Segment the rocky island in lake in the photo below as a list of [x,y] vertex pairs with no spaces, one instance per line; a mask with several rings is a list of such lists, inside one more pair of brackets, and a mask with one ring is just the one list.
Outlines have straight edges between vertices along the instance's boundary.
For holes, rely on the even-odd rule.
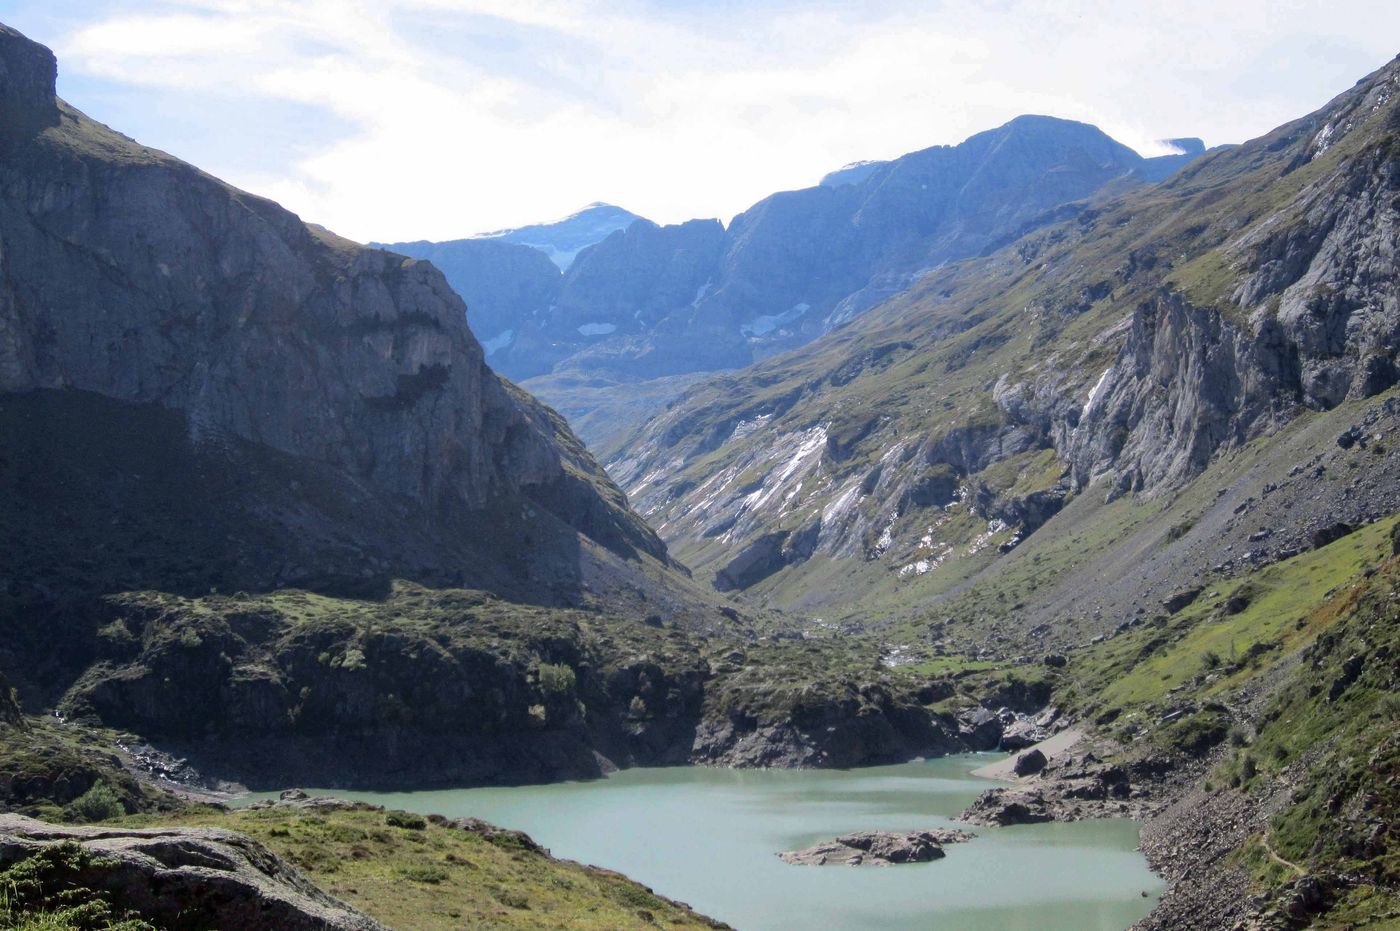
[[782,852],[777,855],[786,863],[797,865],[813,865],[886,866],[899,864],[927,862],[944,858],[944,845],[969,841],[977,836],[969,832],[953,829],[949,830],[921,830],[901,832],[865,831],[840,836],[831,841],[800,850]]

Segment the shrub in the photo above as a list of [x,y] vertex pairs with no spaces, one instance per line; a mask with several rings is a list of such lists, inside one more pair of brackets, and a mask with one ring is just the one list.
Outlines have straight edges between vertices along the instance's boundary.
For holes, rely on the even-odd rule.
[[400,874],[409,881],[435,885],[443,882],[448,878],[448,874],[442,869],[427,865],[410,865],[401,868]]
[[570,666],[563,664],[542,663],[539,667],[539,681],[542,689],[549,694],[565,694],[573,691],[576,686],[576,673]]
[[1228,728],[1224,715],[1213,711],[1204,711],[1176,721],[1167,729],[1165,734],[1168,744],[1178,750],[1193,756],[1200,756],[1224,740],[1227,736]]
[[123,816],[127,812],[121,800],[106,782],[99,780],[92,785],[88,791],[70,803],[65,809],[66,816],[70,821],[89,822],[102,821]]
[[385,820],[388,825],[409,830],[424,830],[428,826],[425,818],[416,814],[404,811],[391,811],[385,814]]
[[1185,536],[1195,526],[1195,518],[1190,518],[1174,525],[1168,529],[1166,536],[1168,542],[1174,542]]
[[131,913],[124,914],[114,909],[103,893],[79,885],[74,881],[78,874],[91,874],[108,863],[70,843],[49,846],[15,863],[0,873],[0,928],[24,931],[156,931],[155,927]]

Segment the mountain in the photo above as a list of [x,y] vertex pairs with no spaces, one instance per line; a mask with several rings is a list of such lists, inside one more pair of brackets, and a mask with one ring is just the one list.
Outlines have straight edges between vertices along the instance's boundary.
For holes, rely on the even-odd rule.
[[[427,514],[410,555],[407,541],[382,540],[385,560],[432,575],[490,579],[503,573],[506,553],[528,563],[530,547],[576,546],[579,534],[623,558],[665,559],[664,549],[553,413],[493,375],[466,326],[463,304],[432,265],[357,246],[303,222],[273,203],[237,190],[97,124],[53,96],[55,63],[48,51],[9,31],[4,37],[6,119],[0,141],[5,202],[0,221],[6,259],[0,287],[0,378],[7,418],[33,418],[23,440],[38,449],[54,442],[102,445],[116,418],[145,423],[149,442],[124,453],[133,460],[175,461],[177,457],[262,459],[282,470],[326,471],[350,495],[370,493]],[[452,523],[472,524],[490,511],[535,512],[513,542],[468,556],[476,545]],[[253,585],[297,576],[268,553],[250,553],[238,566],[208,567]],[[294,520],[330,527],[342,522],[328,499]],[[269,511],[270,522],[292,521],[291,515]],[[239,480],[257,481],[241,460]],[[105,421],[109,429],[77,426],[89,420]],[[9,460],[12,468],[29,469],[34,461]],[[445,547],[417,547],[434,535]],[[110,490],[116,499],[140,482]],[[173,447],[156,456],[155,446],[168,440]]]
[[[809,341],[840,326],[944,264],[981,253],[1055,218],[1054,210],[1106,188],[1124,189],[1149,183],[1190,160],[1200,147],[1182,143],[1183,155],[1146,160],[1090,125],[1029,115],[955,145],[935,147],[888,162],[866,163],[828,177],[818,187],[775,194],[736,217],[726,230],[713,220],[662,227],[640,222],[580,251],[552,301],[495,302],[480,281],[458,283],[470,307],[481,307],[479,333],[492,349],[491,363],[565,411],[584,429],[584,439],[607,455],[620,430],[661,409],[697,373],[734,369]],[[508,275],[503,264],[486,275]]]
[[[879,607],[899,614],[960,611],[1017,628],[1053,622],[1058,636],[1089,630],[1203,571],[1305,548],[1310,532],[1336,520],[1354,524],[1388,514],[1395,504],[1395,456],[1375,455],[1312,473],[1340,454],[1333,439],[1361,417],[1359,404],[1396,384],[1400,319],[1396,310],[1394,130],[1397,108],[1389,93],[1397,67],[1391,65],[1318,112],[1245,145],[1204,156],[1155,188],[1108,189],[1063,211],[1063,218],[983,257],[947,265],[853,324],[795,352],[690,386],[683,398],[627,439],[608,467],[682,560],[721,589],[747,591],[760,604],[861,618]],[[1026,556],[1063,543],[1082,520],[1096,541],[1059,573],[1003,604],[960,594],[1031,569]],[[1235,458],[1258,455],[1275,523],[1220,511],[1246,505]],[[1143,549],[1175,519],[1189,544],[1146,559]],[[1395,414],[1388,406],[1365,415],[1383,433]],[[1101,581],[1109,566],[1124,577]],[[1245,510],[1262,510],[1258,492]]]
[[[54,96],[56,62],[48,50],[7,28],[0,32],[0,391],[0,665],[38,708],[66,702],[160,740],[212,741],[209,751],[254,760],[256,739],[295,747],[299,765],[335,765],[329,745],[366,747],[360,776],[452,758],[451,737],[433,737],[429,705],[389,716],[415,662],[403,651],[444,650],[420,630],[377,636],[343,621],[405,585],[475,590],[462,605],[488,602],[518,625],[557,622],[565,606],[603,613],[610,625],[714,626],[725,622],[557,415],[491,371],[468,328],[463,303],[431,264],[356,245],[93,121]],[[346,683],[321,684],[330,705],[315,725],[299,675],[326,672],[316,661],[334,643],[363,637],[373,638],[361,690],[363,721],[353,737],[341,731],[358,713],[332,699]],[[577,763],[596,773],[597,758],[546,729],[535,757],[515,746],[492,755],[480,741],[455,770],[464,777],[474,765],[496,780]],[[298,613],[252,608],[209,630],[199,620],[226,596],[248,599],[291,597],[294,604],[338,605],[308,668],[298,666],[313,630]],[[529,730],[521,678],[534,673],[489,639],[459,663],[501,666],[512,724]],[[445,630],[471,621],[473,608],[433,617]],[[384,618],[381,634],[415,611],[412,597]],[[477,708],[454,685],[457,711]],[[584,636],[564,623],[559,643]]]
[[[1400,419],[1400,57],[1315,112],[1240,146],[1201,156],[1155,187],[1106,187],[1006,245],[931,272],[906,291],[802,349],[693,384],[667,410],[622,441],[608,468],[698,579],[732,595],[748,610],[776,607],[806,619],[799,632],[836,653],[861,642],[895,680],[983,683],[1045,706],[1035,719],[1080,744],[1013,755],[1014,783],[988,790],[962,817],[995,825],[1131,813],[1144,820],[1143,850],[1172,886],[1140,929],[1384,926],[1398,911],[1400,723],[1394,700],[1400,639],[1400,458],[1393,449]],[[925,708],[960,703],[930,684]],[[1004,741],[1028,733],[1021,723],[1001,732]]]
[[[1087,195],[1112,179],[1124,183],[1158,182],[1206,151],[1199,139],[1168,140],[1178,154],[1145,159],[1088,125],[1042,117],[1020,117],[1000,129],[974,136],[957,147],[936,147],[890,162],[861,162],[826,176],[817,188],[775,195],[737,217],[728,232],[714,219],[660,227],[619,208],[597,203],[561,221],[440,243],[426,241],[373,244],[390,251],[435,262],[468,305],[471,324],[493,365],[517,380],[562,373],[563,379],[542,378],[531,386],[581,417],[612,423],[606,412],[593,419],[594,399],[556,386],[601,378],[629,383],[729,368],[827,331],[907,285],[922,271],[978,251],[994,238],[1014,233],[1054,206]],[[636,390],[671,398],[663,383]],[[539,258],[542,251],[563,273],[554,275]],[[826,195],[831,188],[852,188],[843,198]]]
[[[425,240],[390,243],[370,243],[374,247],[435,263],[473,311],[474,332],[491,350],[490,341],[533,315],[548,308],[560,274],[567,271],[581,250],[627,228],[642,218],[622,208],[596,202],[559,221],[485,233],[465,239],[435,242]],[[552,269],[542,270],[540,257],[547,259]]]
[[541,368],[539,363],[527,361],[518,367],[512,364],[517,335],[526,329],[544,327],[566,281],[565,274],[581,251],[643,220],[625,209],[602,203],[595,203],[559,221],[481,234],[472,238],[439,242],[423,241],[370,244],[374,247],[434,263],[467,306],[470,325],[492,365],[518,376]]
[[886,161],[872,160],[854,162],[823,176],[819,184],[826,187],[837,187],[850,184],[857,184],[862,182],[878,169],[888,164]]
[[[96,123],[54,96],[56,61],[47,49],[6,28],[0,31],[0,559],[0,690],[40,713],[23,717],[11,703],[0,746],[1,804],[52,817],[104,780],[133,808],[158,805],[135,786],[170,768],[270,789],[289,783],[414,787],[590,778],[625,765],[850,765],[986,743],[986,732],[964,733],[953,714],[925,715],[914,683],[879,686],[875,666],[810,656],[800,641],[758,641],[767,621],[743,614],[692,582],[557,415],[489,369],[458,297],[432,264],[353,244]],[[672,261],[651,267],[644,289],[598,293],[617,316],[647,314],[646,294],[688,290],[718,231],[708,223],[668,231],[640,222],[617,238]],[[158,748],[154,757],[131,752],[132,734]],[[570,287],[597,288],[582,271],[570,269]]]
[[557,221],[479,234],[474,238],[512,243],[527,246],[545,253],[561,271],[567,271],[580,251],[618,231],[624,231],[641,217],[622,208],[601,202],[596,202],[577,212]]
[[387,251],[432,262],[467,306],[467,321],[493,367],[499,367],[504,350],[509,350],[515,342],[517,332],[544,319],[557,300],[562,282],[561,272],[545,253],[533,247],[494,239],[467,239],[438,243],[424,241],[381,245]]

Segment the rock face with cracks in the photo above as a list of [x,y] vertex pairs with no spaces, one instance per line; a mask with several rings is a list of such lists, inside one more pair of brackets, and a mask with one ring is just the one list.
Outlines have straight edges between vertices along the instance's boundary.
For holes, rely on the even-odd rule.
[[[155,407],[178,415],[190,446],[207,452],[247,445],[334,473],[318,485],[360,488],[387,505],[422,512],[421,526],[446,525],[494,510],[501,531],[520,525],[505,548],[547,551],[547,542],[583,536],[618,555],[665,558],[665,549],[556,415],[492,373],[466,325],[464,304],[432,265],[355,244],[100,125],[53,95],[56,65],[52,52],[5,26],[0,29],[0,398],[46,392],[97,396],[127,407]],[[439,576],[483,574],[481,566],[438,565]],[[441,530],[446,551],[462,528]]]
[[16,815],[0,815],[0,866],[7,867],[54,847],[76,848],[81,854],[65,858],[72,867],[71,874],[52,878],[101,893],[119,910],[135,912],[164,928],[183,929],[213,927],[260,931],[385,931],[383,925],[325,893],[260,844],[234,832],[212,828],[130,829],[110,827],[55,826]]

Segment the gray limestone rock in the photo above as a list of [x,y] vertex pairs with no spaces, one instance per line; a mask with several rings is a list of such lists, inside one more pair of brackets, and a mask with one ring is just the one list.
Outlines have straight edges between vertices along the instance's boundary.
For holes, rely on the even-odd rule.
[[105,894],[120,910],[131,910],[162,927],[203,927],[236,928],[246,931],[385,931],[384,926],[319,889],[301,873],[256,842],[235,832],[211,828],[136,829],[116,827],[56,826],[13,814],[0,816],[0,865],[9,866],[54,846],[74,845],[93,857],[83,859],[73,875],[63,878]]

